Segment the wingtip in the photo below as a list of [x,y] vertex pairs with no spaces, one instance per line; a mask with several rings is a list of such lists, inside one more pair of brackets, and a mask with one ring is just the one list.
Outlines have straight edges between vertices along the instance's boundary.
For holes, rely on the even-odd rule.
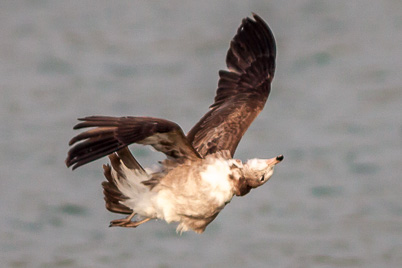
[[74,137],[71,139],[70,140],[68,143],[69,146],[72,146],[76,141],[76,137]]
[[251,12],[254,19],[258,18],[261,19],[261,17],[257,14],[255,12]]
[[70,168],[72,164],[69,157],[67,157],[64,162],[65,162],[66,167],[69,168]]
[[64,162],[65,162],[65,164],[67,168],[71,168],[71,170],[74,170],[83,164],[78,163],[76,159],[72,157],[70,153],[68,153],[67,157]]
[[260,16],[256,13],[255,12],[251,12],[252,14],[253,19],[256,21],[263,21],[266,22],[260,17],[262,16]]

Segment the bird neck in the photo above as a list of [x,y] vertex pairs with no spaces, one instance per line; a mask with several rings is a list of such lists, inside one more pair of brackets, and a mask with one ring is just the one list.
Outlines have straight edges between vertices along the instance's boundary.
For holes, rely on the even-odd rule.
[[250,192],[252,188],[252,187],[248,185],[246,179],[243,177],[239,178],[234,184],[234,194],[237,196],[243,196]]

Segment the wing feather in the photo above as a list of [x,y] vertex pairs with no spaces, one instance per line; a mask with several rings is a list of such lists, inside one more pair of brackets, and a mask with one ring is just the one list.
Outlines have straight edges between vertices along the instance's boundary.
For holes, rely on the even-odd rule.
[[72,138],[68,145],[73,146],[68,153],[66,164],[68,167],[73,166],[73,169],[122,149],[133,143],[153,146],[157,150],[178,161],[185,159],[199,159],[199,155],[188,141],[182,130],[177,124],[167,120],[149,117],[118,117],[96,116],[92,116],[79,119],[83,122],[77,124],[73,129],[92,128]]
[[219,81],[215,99],[209,110],[189,132],[187,137],[199,154],[203,156],[214,153],[218,151],[229,150],[232,158],[240,140],[252,122],[262,110],[269,95],[275,70],[276,45],[274,37],[268,25],[257,15],[253,14],[254,20],[250,18],[243,19],[242,23],[238,29],[237,33],[231,42],[230,47],[227,53],[226,61],[229,71],[223,70],[219,71]]

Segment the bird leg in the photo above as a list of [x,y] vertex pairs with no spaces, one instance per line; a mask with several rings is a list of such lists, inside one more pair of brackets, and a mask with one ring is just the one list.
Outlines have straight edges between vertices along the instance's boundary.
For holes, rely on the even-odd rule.
[[115,226],[124,227],[130,227],[134,228],[145,222],[149,221],[152,218],[146,218],[140,221],[132,221],[131,222],[132,218],[137,214],[134,212],[127,217],[122,219],[118,219],[111,221],[109,227],[117,227]]

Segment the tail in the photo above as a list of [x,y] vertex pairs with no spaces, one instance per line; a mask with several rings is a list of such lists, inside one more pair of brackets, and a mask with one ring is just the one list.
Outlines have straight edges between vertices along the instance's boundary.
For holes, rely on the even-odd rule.
[[104,190],[104,197],[106,208],[112,212],[124,214],[129,214],[133,213],[132,205],[130,205],[135,198],[145,186],[140,182],[148,179],[148,175],[138,162],[136,160],[127,147],[126,147],[114,153],[109,155],[110,163],[112,165],[103,165],[104,175],[107,180],[102,183]]

